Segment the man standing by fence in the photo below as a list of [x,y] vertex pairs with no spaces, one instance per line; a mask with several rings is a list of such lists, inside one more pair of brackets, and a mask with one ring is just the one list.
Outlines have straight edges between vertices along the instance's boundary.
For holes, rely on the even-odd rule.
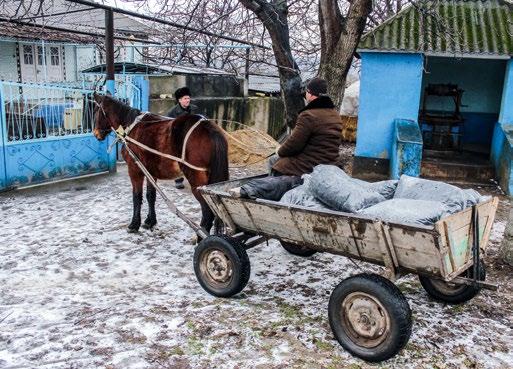
[[[166,115],[171,118],[176,118],[182,115],[191,114],[198,114],[198,107],[191,103],[191,93],[188,87],[183,87],[175,90],[175,98],[177,103]],[[180,177],[175,180],[175,186],[177,189],[181,189],[185,188],[184,183],[184,178]]]

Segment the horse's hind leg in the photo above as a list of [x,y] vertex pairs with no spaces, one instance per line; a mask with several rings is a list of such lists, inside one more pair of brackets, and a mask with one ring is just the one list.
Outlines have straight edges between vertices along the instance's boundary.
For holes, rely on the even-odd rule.
[[147,180],[146,194],[146,198],[148,202],[148,208],[149,208],[147,217],[143,223],[142,227],[146,229],[152,229],[157,223],[156,213],[155,209],[156,195],[156,190],[154,186]]
[[191,185],[192,192],[195,197],[200,204],[201,208],[202,215],[200,225],[202,227],[209,233],[211,229],[214,221],[215,216],[214,214],[202,196],[197,189],[197,187],[205,185],[208,183],[208,178],[206,172],[190,172],[186,170],[184,172],[188,180]]
[[143,197],[143,190],[144,176],[140,173],[131,173],[129,168],[129,172],[132,184],[133,196],[133,214],[131,222],[128,227],[128,232],[133,233],[138,232],[139,228],[141,224],[141,218],[140,214]]

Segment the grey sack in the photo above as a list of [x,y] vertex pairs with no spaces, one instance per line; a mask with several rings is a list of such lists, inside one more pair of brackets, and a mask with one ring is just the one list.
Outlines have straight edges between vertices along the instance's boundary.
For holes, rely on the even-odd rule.
[[342,170],[336,166],[328,165],[317,165],[311,174],[311,178],[308,184],[308,191],[329,208],[340,211],[349,212],[353,213],[366,208],[380,202],[385,201],[385,197],[364,185],[357,183]]

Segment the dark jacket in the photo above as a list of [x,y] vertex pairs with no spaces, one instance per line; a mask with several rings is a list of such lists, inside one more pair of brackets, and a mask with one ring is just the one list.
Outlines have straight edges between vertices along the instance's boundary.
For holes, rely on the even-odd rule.
[[178,103],[170,110],[165,115],[171,118],[176,118],[182,115],[189,114],[198,114],[198,108],[196,105],[190,104],[188,108],[186,109],[185,109]]
[[282,174],[299,176],[306,173],[310,173],[317,164],[336,164],[339,154],[339,148],[341,141],[342,122],[339,114],[335,109],[334,105],[330,98],[326,96],[321,96],[310,102],[300,113],[297,119],[296,125],[291,134],[281,146],[277,152],[280,158],[273,166],[273,169]]

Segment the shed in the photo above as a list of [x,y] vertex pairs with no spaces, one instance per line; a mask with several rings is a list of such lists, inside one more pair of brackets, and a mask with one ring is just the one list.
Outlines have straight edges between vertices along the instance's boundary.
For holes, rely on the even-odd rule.
[[[513,104],[513,5],[505,0],[430,0],[412,3],[397,14],[363,36],[357,50],[361,58],[361,77],[359,118],[353,174],[363,177],[376,175],[396,177],[402,173],[453,180],[465,180],[472,179],[482,181],[497,177],[508,194],[513,192],[512,158]],[[397,144],[405,136],[414,138],[412,145],[423,149],[408,151],[408,145]],[[402,127],[408,127],[408,134],[401,134]],[[412,126],[416,132],[412,135]]]

